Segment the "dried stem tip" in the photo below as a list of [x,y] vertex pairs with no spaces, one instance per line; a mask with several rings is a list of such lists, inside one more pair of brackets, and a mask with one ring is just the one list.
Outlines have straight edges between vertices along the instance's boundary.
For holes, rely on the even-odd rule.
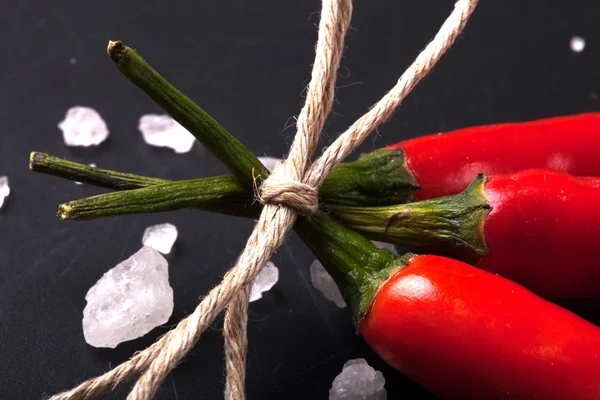
[[67,203],[68,204],[62,204],[59,206],[59,210],[57,214],[58,217],[62,220],[67,220],[72,219],[72,217],[73,207],[71,206]]
[[111,58],[111,59],[117,63],[122,59],[128,50],[129,48],[123,44],[123,42],[119,40],[115,41],[109,41],[108,47],[107,48],[107,52]]
[[32,171],[38,171],[45,163],[48,157],[48,155],[44,153],[36,152],[31,152],[30,156],[29,169]]

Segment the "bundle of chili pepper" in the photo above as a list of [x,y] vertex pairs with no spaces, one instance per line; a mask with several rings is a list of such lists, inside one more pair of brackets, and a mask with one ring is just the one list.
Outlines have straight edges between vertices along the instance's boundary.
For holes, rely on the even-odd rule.
[[[294,228],[334,278],[352,311],[359,331],[372,348],[389,364],[424,387],[447,399],[498,399],[506,397],[556,399],[600,399],[600,328],[534,294],[516,283],[461,262],[444,257],[407,255],[398,259],[388,251],[375,248],[371,242],[359,233],[344,227],[319,210],[314,216],[298,218]],[[61,206],[59,213],[63,218],[89,218],[139,212],[155,212],[187,207],[202,208],[239,215],[251,215],[260,208],[248,203],[247,187],[253,172],[266,175],[266,170],[251,153],[199,108],[165,81],[131,50],[121,47],[119,55],[118,67],[179,122],[198,137],[243,183],[227,176],[179,182],[170,182],[91,168],[36,153],[31,158],[31,168],[120,189],[142,188],[84,199]],[[500,192],[509,188],[506,177],[489,180],[491,186],[484,189],[485,178],[479,178],[463,195],[430,201],[449,215],[461,211],[453,205],[463,199],[475,228],[481,228],[490,207],[498,207],[497,215],[502,215],[503,203],[510,204],[511,197]],[[361,173],[373,174],[378,172],[358,168],[347,174],[353,185],[347,186],[343,178],[333,183],[336,193],[355,193]],[[351,199],[350,204],[376,198],[377,188],[372,186]],[[572,187],[595,186],[588,178],[578,180],[555,172],[556,179],[573,180]],[[522,173],[523,181],[537,182],[536,174],[553,175],[549,171]],[[397,211],[386,219],[382,229],[389,231],[400,215]],[[352,207],[331,207],[338,216],[355,211]],[[415,168],[408,151],[400,168]],[[502,230],[502,221],[492,224],[494,213],[492,208],[489,222],[496,232]],[[376,157],[386,154],[405,154],[398,150],[381,150]],[[516,254],[505,262],[521,262]],[[418,181],[424,177],[412,171]],[[497,243],[503,245],[500,234]]]
[[[453,193],[466,186],[476,170],[497,173],[532,166],[561,168],[575,174],[600,174],[600,163],[594,162],[593,139],[600,134],[600,112],[528,122],[502,124],[470,128],[408,140],[363,156],[356,161],[340,165],[327,180],[320,195],[324,208],[333,212],[343,223],[373,239],[405,245],[431,253],[452,256],[514,280],[550,299],[600,299],[596,285],[600,280],[600,269],[595,267],[595,241],[600,232],[600,215],[596,204],[600,195],[600,178],[576,178],[553,171],[533,171],[490,177],[487,183],[480,177],[460,195],[404,205],[376,208],[351,207],[357,205],[400,203],[410,198],[418,184],[424,187],[415,196],[425,198],[443,193]],[[118,189],[129,189],[160,184],[144,191],[105,195],[71,202],[61,207],[60,216],[66,219],[86,219],[133,213],[166,211],[184,207],[193,207],[242,216],[256,216],[257,211],[247,203],[252,194],[233,177],[226,176],[171,183],[151,178],[133,177],[72,163],[37,153],[32,158],[32,169]]]
[[[535,169],[510,174],[487,177],[480,175],[461,194],[412,203],[378,207],[354,207],[323,204],[322,208],[329,211],[345,225],[371,239],[403,245],[433,254],[451,256],[513,280],[547,298],[555,300],[600,300],[600,292],[596,289],[600,281],[600,271],[595,257],[600,230],[600,178],[588,177],[575,177],[560,171],[545,169]],[[191,207],[240,216],[255,217],[259,211],[257,205],[248,202],[246,191],[235,185],[225,185],[218,177],[150,186],[146,188],[102,195],[70,202],[60,207],[59,214],[63,219],[87,219],[143,212],[154,212]],[[38,162],[88,171],[89,167],[47,157],[37,154]]]

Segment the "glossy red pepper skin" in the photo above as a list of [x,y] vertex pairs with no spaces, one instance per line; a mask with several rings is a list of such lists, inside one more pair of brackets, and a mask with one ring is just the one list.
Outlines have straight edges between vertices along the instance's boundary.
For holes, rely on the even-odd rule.
[[481,268],[513,280],[533,290],[541,296],[553,299],[579,299],[600,300],[600,262],[596,256],[600,247],[600,177],[575,177],[559,171],[543,169],[523,171],[515,174],[492,176],[485,182],[484,191],[492,210],[484,221],[484,234],[489,253],[476,264]]
[[394,274],[381,286],[359,328],[364,338],[383,360],[411,379],[444,399],[479,400],[509,399],[580,400],[600,399],[600,328],[568,311],[538,297],[518,284],[455,260],[437,256],[414,256],[405,267]]
[[441,134],[428,135],[404,141],[387,147],[389,149],[402,148],[405,154],[407,167],[422,189],[415,194],[414,201],[456,194],[465,189],[474,177],[479,173],[490,175],[504,174],[532,168],[549,168],[561,170],[579,176],[600,176],[600,164],[597,150],[600,143],[600,113],[588,113],[573,116],[557,117],[522,123],[509,123],[472,127]]

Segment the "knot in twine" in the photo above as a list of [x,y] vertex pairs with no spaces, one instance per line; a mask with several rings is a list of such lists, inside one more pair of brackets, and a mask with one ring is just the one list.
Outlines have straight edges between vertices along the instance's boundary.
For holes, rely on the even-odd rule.
[[295,180],[289,177],[283,171],[283,166],[278,166],[262,184],[258,196],[259,201],[264,205],[270,204],[286,206],[293,209],[300,215],[305,216],[309,216],[317,212],[318,208],[318,189],[306,183]]

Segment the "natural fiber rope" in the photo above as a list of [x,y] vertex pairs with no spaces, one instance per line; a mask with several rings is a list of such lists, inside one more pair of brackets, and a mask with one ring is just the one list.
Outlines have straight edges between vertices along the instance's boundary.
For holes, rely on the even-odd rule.
[[[51,399],[77,399],[92,398],[146,370],[127,399],[150,399],[166,376],[189,351],[206,328],[240,291],[247,287],[282,243],[285,235],[292,226],[296,218],[295,210],[283,205],[267,204],[262,211],[261,216],[236,266],[227,273],[220,284],[212,289],[192,314],[181,321],[177,326],[148,348],[100,377],[92,379],[67,392],[56,395]],[[364,116],[356,122],[330,146],[306,173],[307,167],[332,100],[315,103],[307,101],[307,115],[305,121],[298,121],[299,129],[288,158],[274,173],[284,175],[290,180],[317,187],[338,162],[350,153],[380,124],[388,119],[402,100],[427,73],[451,45],[462,30],[468,18],[477,4],[477,0],[458,0],[452,13],[443,25],[440,31],[402,76],[394,88]],[[326,0],[322,9],[346,9],[347,13],[339,12],[337,19],[350,15],[350,0]],[[317,49],[317,56],[328,49]],[[319,28],[330,30],[332,25]],[[265,186],[270,186],[267,179]]]
[[[301,110],[297,120],[297,132],[288,157],[280,167],[276,168],[262,186],[258,196],[263,204],[269,207],[273,207],[279,204],[291,208],[301,215],[311,215],[318,210],[318,190],[299,181],[306,171],[316,148],[319,136],[332,107],[334,100],[336,78],[344,48],[344,39],[351,20],[352,8],[351,0],[336,1],[332,0],[324,0],[322,5],[315,59],[307,92],[305,104]],[[225,394],[225,400],[245,400],[244,380],[246,365],[247,340],[246,331],[248,299],[239,294],[227,308],[223,333],[225,344],[227,376]],[[243,320],[244,332],[233,320]],[[293,224],[294,218],[285,229],[285,235]],[[272,248],[274,253],[278,248]],[[239,315],[233,316],[233,311]],[[264,264],[260,264],[259,271]]]
[[246,368],[247,344],[247,337],[248,303],[251,285],[246,285],[227,307],[225,316],[223,334],[225,342],[226,373],[225,392],[225,400],[241,400],[245,398],[245,389],[244,391]]

